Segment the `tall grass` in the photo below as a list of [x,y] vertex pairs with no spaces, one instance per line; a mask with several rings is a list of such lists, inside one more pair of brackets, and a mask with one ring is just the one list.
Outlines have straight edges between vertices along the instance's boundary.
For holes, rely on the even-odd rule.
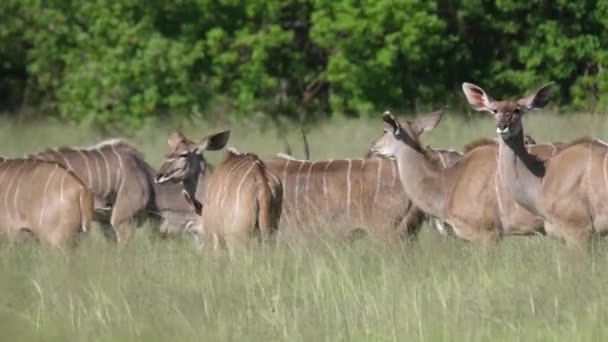
[[[211,255],[197,251],[189,237],[170,240],[159,239],[154,233],[154,227],[143,225],[129,247],[119,248],[104,239],[99,229],[91,231],[73,251],[49,251],[32,241],[0,245],[0,340],[154,341],[223,340],[358,340],[455,341],[606,340],[608,317],[608,244],[597,241],[590,256],[580,256],[567,251],[559,242],[543,238],[511,238],[494,250],[484,251],[466,242],[441,238],[429,227],[425,227],[418,242],[386,245],[366,238],[350,242],[318,237],[301,241],[281,242],[248,250],[231,257],[227,254]],[[103,138],[85,128],[44,123],[20,126],[7,122],[0,126],[1,154],[19,155],[51,146],[67,144],[86,145]],[[314,159],[361,156],[382,126],[379,120],[336,120],[310,132],[311,149]],[[564,117],[533,113],[526,120],[526,130],[539,141],[564,140],[586,134],[605,138],[608,120],[586,115]],[[489,116],[467,120],[448,116],[447,120],[424,140],[434,146],[461,148],[466,142],[482,136],[493,136],[493,125]],[[235,125],[231,143],[242,150],[254,151],[267,156],[284,148],[273,130],[262,132],[249,125]],[[170,127],[145,128],[131,139],[155,166],[161,161]],[[185,132],[197,138],[214,128],[201,123],[186,126]],[[295,128],[287,134],[294,145],[299,146],[298,133]]]

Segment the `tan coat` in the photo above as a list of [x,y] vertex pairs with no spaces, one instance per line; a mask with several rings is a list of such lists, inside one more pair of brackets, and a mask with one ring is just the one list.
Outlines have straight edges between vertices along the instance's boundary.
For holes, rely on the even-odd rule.
[[174,184],[155,184],[154,179],[156,171],[146,163],[139,151],[121,139],[111,139],[86,148],[77,148],[65,147],[50,149],[27,157],[30,158],[57,162],[76,174],[91,191],[95,197],[96,220],[110,223],[115,230],[117,241],[122,242],[128,241],[134,231],[137,218],[143,216],[162,217],[161,232],[170,233],[188,225],[188,221],[197,220],[190,205],[186,202],[181,193],[181,186]]
[[78,232],[87,230],[93,218],[93,198],[91,193],[76,175],[56,163],[25,159],[0,159],[0,229],[10,240],[25,230],[32,233],[40,240],[51,247],[62,247],[75,238]]
[[228,140],[230,132],[224,131],[204,137],[198,144],[178,132],[171,133],[168,141],[169,147],[165,162],[160,168],[156,178],[157,183],[180,182],[184,187],[184,195],[201,214],[201,224],[192,228],[196,235],[203,238],[203,242],[208,243],[215,248],[225,241],[230,247],[245,246],[252,238],[268,239],[278,228],[281,211],[283,190],[279,178],[268,169],[265,164],[255,154],[241,154],[232,149],[226,152],[225,158],[212,172],[203,157],[203,151],[223,149]]

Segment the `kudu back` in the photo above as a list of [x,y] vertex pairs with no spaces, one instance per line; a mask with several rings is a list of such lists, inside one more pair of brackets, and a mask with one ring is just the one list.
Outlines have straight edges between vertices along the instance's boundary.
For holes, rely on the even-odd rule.
[[146,215],[162,218],[161,232],[168,233],[177,229],[173,226],[188,225],[192,220],[196,220],[196,216],[181,194],[181,187],[172,184],[162,185],[155,184],[154,179],[156,172],[150,165],[146,163],[141,153],[135,148],[123,140],[117,139],[111,139],[89,147],[82,148],[62,147],[27,156],[33,159],[57,162],[76,174],[94,195],[97,221],[110,223],[115,231],[117,242],[122,243],[127,241],[132,236],[137,218]]
[[93,195],[77,176],[57,163],[26,159],[10,159],[0,158],[0,228],[10,240],[22,232],[31,232],[42,242],[53,247],[62,247],[75,238],[78,233],[86,231],[93,218]]
[[[204,137],[198,144],[178,132],[171,133],[168,141],[169,149],[166,160],[159,170],[156,179],[158,183],[173,182],[181,182],[185,190],[184,194],[201,214],[200,225],[193,227],[196,235],[202,237],[203,242],[215,249],[224,242],[231,248],[247,245],[254,238],[268,240],[278,228],[282,204],[282,184],[278,177],[266,167],[266,164],[253,154],[242,154],[232,150],[227,151],[223,160],[212,172],[203,155],[204,150],[221,150],[227,143],[230,132],[224,131]],[[202,194],[195,191],[200,185],[203,189]]]

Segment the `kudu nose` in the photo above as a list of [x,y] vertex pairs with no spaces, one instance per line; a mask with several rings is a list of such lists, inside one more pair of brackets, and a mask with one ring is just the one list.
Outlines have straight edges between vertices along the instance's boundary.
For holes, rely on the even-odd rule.
[[497,125],[497,130],[496,128],[497,133],[508,133],[509,131],[509,125],[504,123],[502,123]]

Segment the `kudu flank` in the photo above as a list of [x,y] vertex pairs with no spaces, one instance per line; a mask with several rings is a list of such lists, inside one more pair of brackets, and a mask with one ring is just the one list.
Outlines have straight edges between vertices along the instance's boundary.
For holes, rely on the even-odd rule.
[[177,185],[159,185],[154,183],[155,170],[145,162],[141,154],[133,147],[122,140],[114,139],[105,141],[93,146],[82,148],[61,147],[57,149],[49,149],[43,152],[28,156],[30,158],[57,162],[76,174],[91,191],[95,197],[96,220],[103,222],[109,222],[114,229],[117,241],[121,243],[127,241],[133,233],[136,218],[143,214],[162,215],[161,230],[170,231],[175,230],[174,225],[187,225],[190,220],[197,220],[190,207],[181,194],[181,187]]
[[85,232],[93,219],[93,198],[90,192],[77,176],[57,163],[28,159],[10,159],[0,158],[0,228],[10,239],[22,231],[29,231],[44,243],[53,247],[63,247],[68,242],[74,239],[78,232]]

